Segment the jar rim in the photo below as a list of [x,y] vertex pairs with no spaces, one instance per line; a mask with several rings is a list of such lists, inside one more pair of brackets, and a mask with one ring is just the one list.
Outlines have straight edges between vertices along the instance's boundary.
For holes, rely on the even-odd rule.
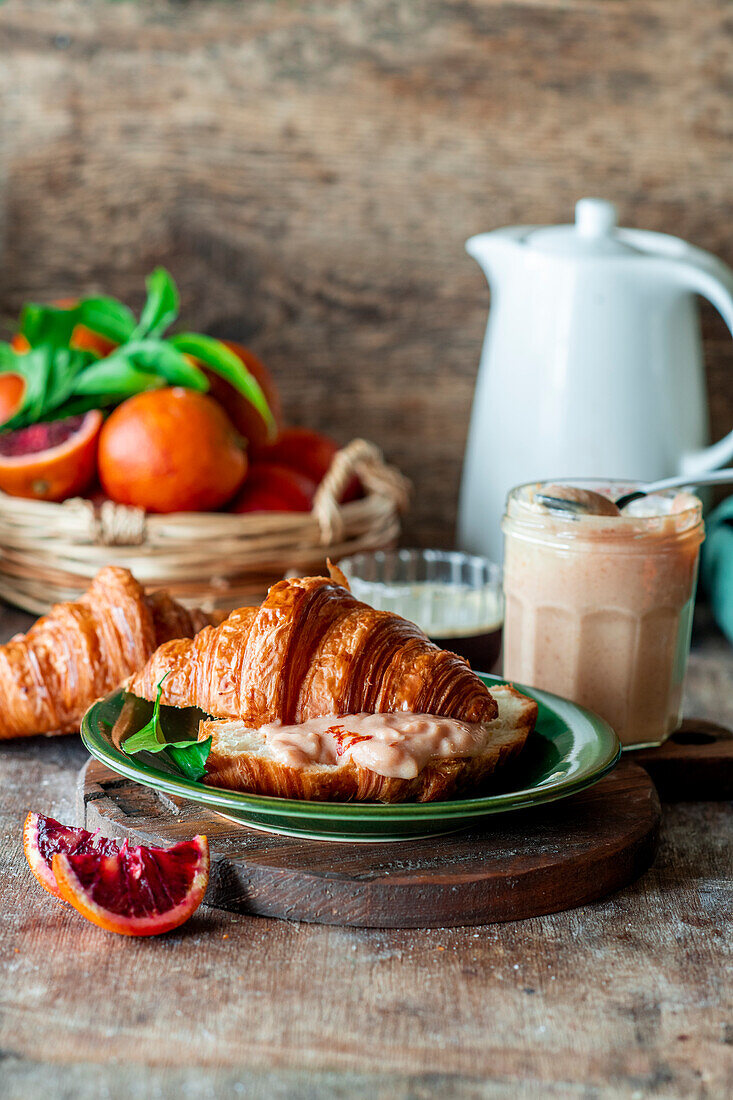
[[689,504],[678,511],[646,515],[623,514],[619,516],[588,514],[568,515],[533,506],[530,495],[544,487],[561,485],[600,492],[611,500],[643,488],[647,483],[630,479],[598,478],[556,478],[531,481],[514,487],[508,494],[501,528],[506,532],[508,524],[514,524],[528,532],[543,533],[555,539],[563,537],[571,541],[592,537],[601,533],[611,541],[641,538],[652,536],[658,541],[689,535],[703,528],[702,501],[693,493],[674,489],[661,491],[653,495],[672,500],[681,496],[689,498]]

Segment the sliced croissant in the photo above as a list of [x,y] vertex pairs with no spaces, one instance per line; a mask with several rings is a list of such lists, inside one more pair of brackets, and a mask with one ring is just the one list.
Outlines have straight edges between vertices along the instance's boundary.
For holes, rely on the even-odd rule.
[[498,768],[504,766],[520,752],[536,720],[537,704],[507,684],[491,689],[499,708],[498,716],[488,723],[486,741],[480,753],[471,757],[431,758],[413,779],[382,775],[345,757],[336,764],[310,763],[304,766],[294,766],[275,759],[264,733],[246,727],[241,721],[212,720],[200,722],[199,739],[213,738],[207,764],[207,783],[214,786],[294,799],[339,801],[366,800],[390,803],[405,801],[432,801],[470,793],[481,787]]

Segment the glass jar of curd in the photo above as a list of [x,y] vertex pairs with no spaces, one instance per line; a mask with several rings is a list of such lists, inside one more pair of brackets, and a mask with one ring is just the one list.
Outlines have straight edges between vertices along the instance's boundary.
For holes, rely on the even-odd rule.
[[[552,511],[534,499],[548,482],[517,487],[509,495],[503,525],[505,540],[504,584],[505,596],[504,677],[562,695],[600,714],[612,725],[624,746],[659,744],[680,725],[683,681],[688,657],[700,546],[704,537],[701,500],[689,492],[658,493],[632,502],[616,516]],[[599,493],[612,501],[638,487],[634,484],[576,480],[562,484]]]

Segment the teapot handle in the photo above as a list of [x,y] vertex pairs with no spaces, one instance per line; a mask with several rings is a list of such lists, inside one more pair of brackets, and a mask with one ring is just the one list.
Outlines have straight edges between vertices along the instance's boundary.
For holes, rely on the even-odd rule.
[[[733,271],[715,257],[700,252],[700,258],[667,260],[665,265],[675,281],[709,300],[722,316],[733,337]],[[679,464],[680,473],[691,477],[723,466],[733,458],[733,429],[718,442],[702,449],[682,454]]]

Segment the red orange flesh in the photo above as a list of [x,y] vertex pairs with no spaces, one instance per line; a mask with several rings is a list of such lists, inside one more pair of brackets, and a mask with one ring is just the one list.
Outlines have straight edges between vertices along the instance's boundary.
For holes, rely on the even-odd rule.
[[29,812],[24,823],[23,838],[24,853],[32,872],[42,887],[57,898],[61,897],[52,868],[52,856],[59,851],[70,854],[98,852],[111,853],[119,851],[122,841],[101,837],[98,832],[92,833],[82,828],[66,826],[53,819],[34,812]]
[[98,441],[103,421],[102,413],[97,409],[84,414],[58,421],[34,424],[22,429],[0,434],[0,489],[13,496],[52,501],[61,501],[80,493],[91,483],[95,473]]
[[206,836],[195,836],[193,840],[180,843],[168,849],[141,846],[130,848],[125,841],[116,853],[54,853],[52,867],[61,897],[72,905],[84,917],[101,928],[124,935],[143,936],[162,934],[183,924],[196,910],[204,898],[209,878],[209,850]]

